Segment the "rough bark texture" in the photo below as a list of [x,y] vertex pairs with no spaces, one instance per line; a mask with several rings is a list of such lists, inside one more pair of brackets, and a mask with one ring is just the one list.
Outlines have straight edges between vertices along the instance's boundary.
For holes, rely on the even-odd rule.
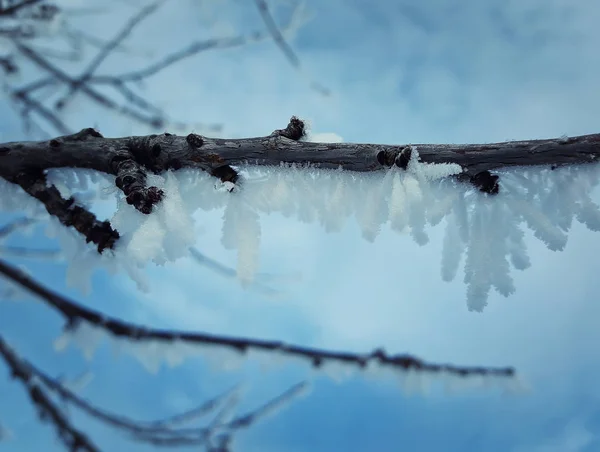
[[293,116],[286,128],[275,130],[270,136],[241,139],[214,139],[191,133],[184,137],[168,133],[138,137],[104,138],[99,132],[89,128],[74,134],[37,142],[13,142],[0,144],[0,177],[19,185],[26,191],[44,203],[49,213],[55,216],[66,226],[73,226],[89,240],[98,245],[99,252],[106,248],[112,248],[119,236],[108,224],[99,222],[91,213],[67,200],[62,200],[54,187],[45,188],[44,170],[63,167],[86,168],[114,175],[116,185],[127,196],[127,202],[144,214],[149,214],[163,196],[161,189],[146,186],[146,173],[186,167],[199,168],[224,181],[236,183],[239,175],[233,166],[241,164],[266,165],[295,164],[362,172],[381,170],[395,165],[405,170],[412,155],[417,148],[421,162],[459,164],[464,170],[457,178],[471,183],[484,193],[495,194],[499,191],[498,176],[489,172],[503,167],[533,165],[562,165],[595,162],[600,155],[600,134],[540,140],[518,141],[487,144],[448,145],[442,144],[386,145],[343,143],[315,143],[302,141],[306,134],[304,122]]
[[[85,129],[79,133],[47,141],[31,142],[14,142],[0,144],[0,176],[6,177],[30,169],[44,169],[60,167],[88,168],[107,173],[117,175],[116,161],[131,158],[130,148],[137,145],[136,160],[152,171],[159,171],[171,168],[192,167],[200,168],[211,172],[222,166],[246,163],[257,165],[277,165],[281,163],[308,164],[324,168],[340,168],[353,171],[375,171],[393,165],[408,145],[385,145],[342,143],[317,143],[298,141],[287,138],[279,131],[267,137],[236,139],[215,139],[192,134],[187,137],[165,134],[142,137],[104,138],[92,129]],[[504,167],[526,165],[562,165],[595,162],[600,155],[600,133],[575,137],[483,144],[412,144],[417,148],[421,161],[432,163],[455,163],[461,165],[470,175]]]

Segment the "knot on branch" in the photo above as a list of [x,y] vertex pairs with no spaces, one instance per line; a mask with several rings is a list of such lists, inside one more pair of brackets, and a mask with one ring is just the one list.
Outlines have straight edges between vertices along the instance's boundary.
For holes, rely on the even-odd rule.
[[130,139],[127,148],[128,152],[138,164],[155,173],[160,172],[163,168],[159,161],[162,151],[160,140],[157,135],[150,135],[145,137],[134,137]]
[[195,148],[199,148],[204,144],[204,140],[202,136],[201,136],[197,134],[191,133],[186,136],[186,141],[190,147]]
[[293,115],[285,129],[279,129],[273,132],[273,135],[282,136],[291,140],[298,141],[306,136],[306,129],[304,121]]
[[116,168],[117,176],[114,183],[121,189],[126,196],[126,202],[134,207],[139,211],[145,214],[150,214],[154,206],[164,198],[164,191],[154,186],[146,187],[146,173],[142,166],[133,159],[125,159],[119,161]]

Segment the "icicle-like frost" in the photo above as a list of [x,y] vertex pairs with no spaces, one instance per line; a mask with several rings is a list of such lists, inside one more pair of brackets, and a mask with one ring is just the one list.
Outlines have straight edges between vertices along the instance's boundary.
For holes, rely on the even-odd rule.
[[121,236],[114,251],[105,251],[100,257],[93,244],[87,244],[74,229],[64,227],[46,213],[43,205],[23,192],[20,187],[0,180],[0,211],[18,211],[46,222],[48,235],[57,238],[61,243],[63,259],[69,263],[68,282],[89,291],[89,277],[95,268],[101,267],[113,272],[123,270],[144,290],[147,286],[143,269],[148,262],[163,264],[185,257],[196,240],[197,230],[195,212],[223,209],[222,245],[237,252],[237,275],[242,284],[250,284],[260,267],[261,217],[276,212],[294,221],[319,223],[328,232],[340,231],[348,221],[356,221],[365,239],[373,241],[387,224],[398,233],[408,232],[419,245],[428,243],[427,229],[445,220],[446,230],[441,265],[442,279],[451,281],[457,273],[462,254],[466,255],[464,280],[467,285],[469,309],[478,310],[484,307],[491,288],[506,296],[515,290],[510,273],[512,268],[523,270],[531,266],[522,229],[527,227],[552,250],[563,250],[567,242],[567,233],[574,218],[594,231],[600,230],[600,209],[592,198],[592,192],[600,180],[600,164],[555,169],[517,168],[501,171],[501,193],[492,197],[479,193],[469,185],[443,178],[460,173],[460,166],[450,164],[426,164],[419,161],[418,149],[414,147],[406,172],[396,167],[368,174],[295,165],[271,167],[238,166],[243,182],[230,193],[231,188],[202,171],[189,169],[148,176],[148,184],[164,189],[165,198],[150,215],[144,215],[125,203],[123,192],[114,189],[114,176],[99,175],[91,170],[58,169],[48,171],[48,182],[55,185],[64,195],[71,194],[80,201],[101,200],[109,194],[116,196],[117,210],[110,220]]

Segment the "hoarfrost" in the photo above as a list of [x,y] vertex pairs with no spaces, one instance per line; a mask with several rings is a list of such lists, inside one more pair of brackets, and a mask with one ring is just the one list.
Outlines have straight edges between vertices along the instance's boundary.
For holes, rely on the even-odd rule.
[[[327,232],[341,231],[349,221],[355,221],[366,240],[375,241],[384,226],[409,235],[421,246],[429,242],[428,229],[441,223],[446,228],[441,263],[442,280],[449,281],[455,279],[464,261],[464,280],[467,286],[467,304],[470,310],[482,311],[492,289],[506,297],[515,291],[511,269],[525,270],[531,265],[524,238],[525,226],[552,251],[563,250],[574,219],[594,231],[600,230],[600,209],[591,196],[600,179],[600,166],[596,164],[564,167],[553,170],[546,168],[516,168],[500,171],[500,193],[493,197],[480,193],[470,186],[446,177],[462,171],[457,164],[426,164],[418,161],[418,149],[414,147],[406,172],[396,167],[368,174],[295,165],[274,167],[238,166],[243,182],[233,190],[202,171],[189,169],[148,176],[148,184],[164,189],[165,198],[150,215],[143,215],[125,202],[123,192],[113,191],[117,206],[111,221],[121,236],[115,250],[99,255],[92,244],[87,244],[72,228],[65,228],[54,219],[48,221],[47,234],[56,236],[62,244],[62,256],[69,264],[68,283],[78,284],[82,290],[89,290],[88,277],[95,268],[102,267],[112,272],[123,270],[143,289],[147,288],[142,269],[150,262],[161,265],[189,255],[189,250],[195,243],[202,215],[196,215],[197,211],[221,210],[222,214],[222,245],[237,253],[236,276],[244,286],[250,286],[260,268],[261,216],[276,213],[305,223],[318,223]],[[63,192],[85,200],[105,198],[114,182],[113,176],[100,177],[88,170],[61,169],[48,171],[48,180]],[[37,219],[48,219],[43,206],[16,186],[0,180],[0,209],[11,212],[17,210]]]

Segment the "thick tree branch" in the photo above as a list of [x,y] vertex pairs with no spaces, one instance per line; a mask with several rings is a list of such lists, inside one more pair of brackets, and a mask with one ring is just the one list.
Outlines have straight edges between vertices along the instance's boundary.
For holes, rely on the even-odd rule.
[[[148,214],[164,195],[157,187],[146,187],[146,171],[157,173],[171,169],[177,170],[186,167],[203,169],[224,182],[237,183],[239,175],[233,166],[243,164],[279,166],[283,163],[362,172],[383,170],[393,166],[406,169],[416,148],[421,163],[451,163],[460,165],[463,171],[457,178],[471,183],[484,192],[494,194],[499,191],[498,176],[490,173],[491,170],[512,166],[545,165],[555,166],[596,162],[600,154],[600,134],[540,140],[517,141],[487,144],[441,144],[389,145],[342,143],[315,143],[303,141],[306,132],[304,122],[293,116],[286,128],[276,130],[268,136],[242,139],[215,139],[192,133],[184,137],[168,133],[139,137],[105,138],[92,128],[46,141],[28,142],[13,142],[0,144],[0,177],[23,186],[33,196],[43,201],[51,214],[56,216],[65,224],[71,223],[90,240],[97,244],[100,250],[113,245],[118,235],[107,223],[98,224],[94,216],[73,222],[63,215],[70,214],[68,200],[61,200],[57,191],[30,183],[27,189],[23,184],[33,175],[40,175],[46,169],[66,167],[91,169],[116,176],[116,184],[127,195],[127,202],[143,213]],[[52,210],[48,206],[48,199],[54,200]],[[98,236],[89,233],[93,230],[102,233]]]
[[61,167],[86,168],[117,175],[111,164],[115,158],[127,156],[127,150],[133,140],[145,140],[144,152],[157,154],[152,159],[152,171],[160,171],[172,168],[192,167],[211,171],[220,166],[245,164],[278,166],[284,163],[363,172],[380,170],[396,165],[401,167],[406,148],[417,148],[421,162],[432,163],[458,163],[465,172],[474,176],[478,173],[511,166],[550,165],[555,166],[596,162],[600,154],[600,134],[595,134],[566,138],[504,142],[487,144],[434,144],[390,145],[343,143],[316,143],[287,138],[285,133],[290,127],[286,128],[264,137],[236,139],[217,139],[191,134],[185,137],[171,134],[151,135],[144,137],[101,138],[86,140],[74,139],[78,134],[60,137],[49,141],[25,142],[13,142],[0,144],[0,176],[4,177],[33,168],[42,169]]
[[79,304],[45,287],[17,268],[0,259],[0,273],[13,282],[38,296],[50,307],[62,315],[67,323],[67,328],[76,328],[80,322],[86,322],[118,338],[124,338],[135,341],[155,341],[171,343],[180,342],[209,346],[223,346],[243,353],[253,350],[305,359],[316,368],[328,363],[348,364],[363,368],[373,364],[397,371],[409,370],[421,372],[450,374],[461,377],[482,376],[512,377],[515,372],[513,368],[469,367],[447,364],[431,364],[408,354],[390,355],[380,348],[367,355],[349,352],[341,352],[287,344],[282,342],[180,331],[165,330],[145,327],[107,316]]

